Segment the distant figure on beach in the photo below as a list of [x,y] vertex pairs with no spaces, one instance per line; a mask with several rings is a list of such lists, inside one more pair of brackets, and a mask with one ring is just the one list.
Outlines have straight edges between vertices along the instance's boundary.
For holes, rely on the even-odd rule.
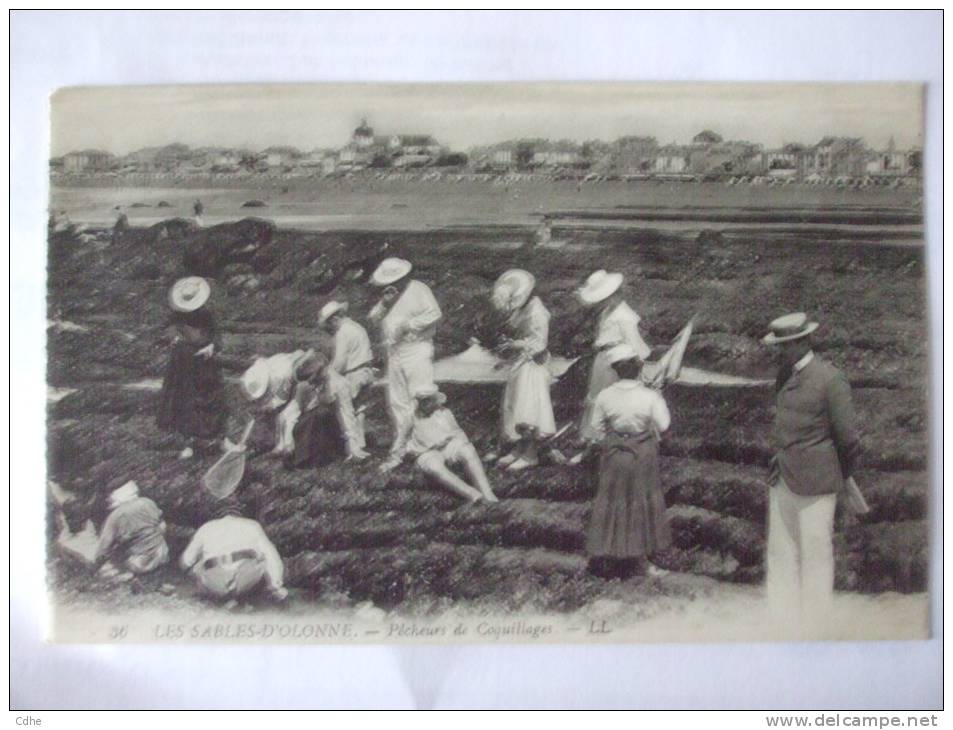
[[112,233],[112,245],[115,246],[119,245],[122,241],[122,237],[129,227],[128,217],[124,211],[122,211],[120,206],[116,206],[117,216]]
[[388,258],[381,262],[371,277],[371,284],[383,289],[382,298],[369,314],[371,319],[380,323],[383,341],[387,352],[387,396],[394,427],[394,436],[389,457],[380,467],[383,473],[399,465],[404,454],[413,424],[415,410],[414,393],[428,389],[434,385],[433,342],[437,324],[443,316],[440,308],[430,289],[426,284],[410,278],[412,267],[410,262],[397,258]]
[[548,216],[544,216],[540,224],[535,233],[534,246],[539,247],[546,247],[552,244],[552,230],[550,221]]
[[257,521],[242,516],[241,505],[235,497],[227,497],[217,504],[214,518],[201,526],[195,533],[179,560],[182,569],[191,572],[202,591],[215,598],[235,601],[263,586],[275,600],[283,601],[289,595],[283,585],[284,569],[280,554]]
[[193,210],[195,223],[200,227],[202,226],[202,218],[204,211],[204,205],[200,199],[196,199],[193,205]]
[[135,481],[129,481],[111,492],[109,499],[110,512],[102,528],[95,558],[96,566],[109,561],[117,567],[137,574],[148,573],[169,561],[169,551],[164,536],[166,528],[161,511],[151,499],[140,495]]

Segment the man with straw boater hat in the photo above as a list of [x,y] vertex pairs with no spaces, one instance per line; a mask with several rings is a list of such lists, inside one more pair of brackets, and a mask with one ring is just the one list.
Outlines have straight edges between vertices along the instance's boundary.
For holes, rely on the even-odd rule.
[[769,605],[779,618],[795,618],[809,627],[829,614],[834,579],[833,526],[837,493],[844,489],[846,479],[851,476],[859,448],[850,387],[844,374],[812,352],[811,334],[819,327],[802,312],[775,318],[762,342],[777,349],[779,371],[776,384],[776,413],[773,429],[776,451],[769,479],[768,533],[766,563],[766,588]]
[[365,328],[347,316],[348,306],[346,302],[331,301],[323,306],[319,314],[319,326],[334,336],[334,355],[329,367],[341,426],[347,441],[349,458],[356,460],[365,460],[369,455],[365,449],[364,414],[355,411],[354,402],[366,387],[373,383],[375,376],[372,366],[373,356],[369,337]]
[[580,424],[580,439],[591,440],[595,435],[592,428],[592,416],[595,400],[601,391],[619,379],[607,358],[607,352],[618,345],[624,344],[631,348],[643,362],[651,355],[651,349],[643,339],[639,330],[640,316],[624,301],[622,292],[623,274],[599,270],[590,275],[583,286],[577,290],[577,296],[584,306],[597,309],[599,313],[596,334],[594,342],[595,356],[592,364],[584,411]]
[[401,463],[413,425],[415,406],[414,393],[432,387],[434,383],[433,342],[437,323],[442,317],[441,310],[428,285],[410,278],[412,267],[410,262],[397,258],[388,258],[382,261],[371,277],[371,284],[384,290],[381,299],[370,313],[370,318],[380,323],[383,342],[387,353],[387,398],[394,426],[394,437],[388,459],[381,465],[381,471],[387,472]]

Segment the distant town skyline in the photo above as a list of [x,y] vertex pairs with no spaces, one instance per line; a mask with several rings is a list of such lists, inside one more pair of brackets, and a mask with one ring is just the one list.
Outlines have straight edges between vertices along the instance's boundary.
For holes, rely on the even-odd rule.
[[342,147],[364,117],[378,134],[430,134],[452,149],[462,150],[518,138],[537,138],[610,141],[626,135],[655,136],[660,144],[687,143],[701,130],[710,129],[731,140],[745,140],[775,148],[792,141],[811,145],[827,135],[861,137],[873,148],[884,148],[892,136],[898,148],[922,146],[922,85],[891,83],[836,84],[670,83],[561,83],[557,84],[354,84],[98,87],[60,89],[51,99],[51,156],[91,147],[122,155],[146,147],[183,143],[192,147],[263,148],[288,144],[302,150]]

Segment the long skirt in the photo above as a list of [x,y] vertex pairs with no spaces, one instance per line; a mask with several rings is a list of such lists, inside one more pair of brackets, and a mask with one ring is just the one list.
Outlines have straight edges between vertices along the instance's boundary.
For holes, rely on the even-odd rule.
[[537,436],[544,437],[555,433],[555,421],[550,394],[550,388],[552,377],[548,368],[543,364],[530,360],[517,364],[511,372],[504,391],[502,410],[502,429],[504,439],[508,441],[519,441],[522,437],[520,429],[532,428]]
[[601,350],[596,354],[592,363],[588,388],[581,422],[579,428],[580,437],[587,440],[593,440],[597,435],[591,425],[592,415],[596,398],[605,388],[620,380],[609,362],[606,351]]
[[224,385],[219,366],[215,359],[195,355],[197,347],[181,341],[173,347],[167,368],[158,402],[157,423],[160,428],[189,437],[204,439],[216,439],[223,433],[226,419],[226,406]]
[[671,530],[665,515],[665,505],[659,478],[657,440],[648,434],[626,435],[610,434],[604,443],[599,468],[599,483],[587,532],[586,551],[591,557],[636,558],[647,557],[671,544]]
[[300,415],[293,431],[294,439],[293,451],[288,460],[288,466],[292,468],[319,467],[343,459],[345,455],[345,441],[335,409],[332,404],[323,404]]

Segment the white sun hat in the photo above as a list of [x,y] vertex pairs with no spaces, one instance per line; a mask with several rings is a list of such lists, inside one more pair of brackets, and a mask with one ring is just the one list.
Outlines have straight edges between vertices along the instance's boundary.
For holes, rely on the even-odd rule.
[[251,401],[257,401],[267,394],[270,383],[270,371],[267,362],[264,358],[258,358],[243,374],[241,380],[241,386],[246,397]]
[[403,278],[411,272],[412,268],[412,264],[408,261],[398,258],[387,258],[382,261],[374,272],[371,278],[371,283],[377,286],[386,286],[395,282]]
[[604,300],[616,292],[623,283],[624,278],[621,273],[610,273],[603,270],[598,270],[589,276],[584,285],[577,290],[578,297],[586,304],[595,304]]
[[130,480],[112,492],[109,497],[109,506],[113,509],[122,504],[138,497],[139,495],[138,486],[135,481]]
[[336,314],[346,312],[348,309],[348,305],[346,302],[330,301],[323,306],[319,314],[319,326],[323,326],[327,321],[331,317]]
[[771,345],[794,340],[807,336],[818,328],[819,323],[808,321],[806,313],[798,312],[782,316],[772,321],[769,326],[770,332],[762,339],[763,343]]
[[614,364],[620,362],[633,359],[637,359],[642,361],[635,349],[628,344],[623,343],[614,346],[606,352],[606,356],[610,364]]
[[177,280],[169,292],[169,302],[172,309],[179,312],[190,312],[198,310],[206,303],[210,295],[210,285],[203,277],[192,276]]
[[523,306],[528,300],[535,287],[536,281],[532,274],[522,269],[510,269],[501,275],[494,284],[491,296],[492,303],[497,310],[504,312],[512,312]]
[[433,397],[436,397],[440,404],[444,404],[446,401],[446,396],[438,388],[435,384],[419,387],[414,393],[414,398],[417,400],[421,400]]

